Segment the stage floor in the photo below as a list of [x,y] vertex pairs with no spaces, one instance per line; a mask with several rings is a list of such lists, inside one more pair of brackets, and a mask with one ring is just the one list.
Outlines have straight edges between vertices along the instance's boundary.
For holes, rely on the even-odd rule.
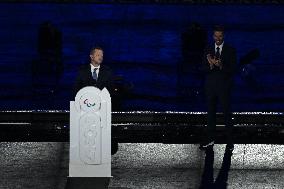
[[[112,156],[112,173],[113,177],[110,183],[110,189],[134,189],[138,188],[161,189],[194,189],[199,187],[203,171],[204,165],[205,153],[198,150],[198,145],[190,144],[144,144],[140,143],[134,144],[126,143],[124,144],[119,144],[119,150],[116,154]],[[66,178],[68,174],[68,163],[69,143],[59,143],[55,142],[49,143],[14,143],[2,142],[0,145],[0,189],[64,189],[66,182]],[[232,155],[232,161],[228,179],[228,188],[237,189],[241,188],[248,189],[256,189],[271,188],[280,189],[284,188],[284,145],[235,145],[235,149]],[[215,145],[214,177],[216,177],[221,166],[224,152],[224,145]]]

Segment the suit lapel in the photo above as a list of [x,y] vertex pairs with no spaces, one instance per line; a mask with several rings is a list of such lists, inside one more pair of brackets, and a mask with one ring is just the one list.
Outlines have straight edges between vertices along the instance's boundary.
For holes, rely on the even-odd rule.
[[224,55],[226,51],[226,45],[224,43],[223,47],[220,58],[223,59]]
[[101,64],[99,71],[97,82],[98,83],[100,83],[104,74],[104,68]]
[[86,72],[89,80],[93,80],[91,69],[91,65],[89,63],[89,66],[87,66]]

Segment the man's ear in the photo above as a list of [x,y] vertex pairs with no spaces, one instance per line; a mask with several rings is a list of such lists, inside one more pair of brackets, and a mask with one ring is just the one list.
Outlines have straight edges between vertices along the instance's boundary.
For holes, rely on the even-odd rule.
[[89,55],[91,59],[93,59],[93,55]]

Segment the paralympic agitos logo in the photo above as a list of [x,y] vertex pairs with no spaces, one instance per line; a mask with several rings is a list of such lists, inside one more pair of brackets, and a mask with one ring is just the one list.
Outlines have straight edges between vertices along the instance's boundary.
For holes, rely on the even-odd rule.
[[91,107],[96,105],[95,104],[94,102],[93,104],[88,102],[88,99],[85,99],[84,102],[85,105],[86,103],[87,107]]

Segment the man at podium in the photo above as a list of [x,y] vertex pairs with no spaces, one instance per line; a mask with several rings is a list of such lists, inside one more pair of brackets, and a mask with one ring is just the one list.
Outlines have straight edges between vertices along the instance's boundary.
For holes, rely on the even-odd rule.
[[89,86],[93,86],[98,88],[102,90],[105,86],[109,92],[111,92],[112,80],[112,72],[110,68],[102,64],[103,60],[103,49],[100,47],[95,47],[91,49],[90,54],[90,63],[82,66],[81,67],[76,78],[74,86],[74,97],[78,91],[84,87]]

